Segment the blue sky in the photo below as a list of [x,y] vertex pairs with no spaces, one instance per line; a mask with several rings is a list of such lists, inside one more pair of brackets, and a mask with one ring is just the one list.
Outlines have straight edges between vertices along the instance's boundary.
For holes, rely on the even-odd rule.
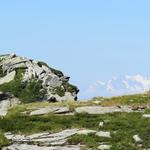
[[38,0],[24,0],[26,1],[14,0],[12,1],[6,0],[0,2],[0,53],[14,53],[36,59],[46,61],[51,66],[62,70],[66,75],[71,76],[71,82],[77,85],[81,90],[80,95],[79,93],[80,98],[88,98],[99,95],[107,95],[106,92],[96,91],[96,93],[87,93],[89,86],[98,81],[107,81],[115,76],[120,77],[120,76],[131,75],[133,76],[139,74],[145,78],[150,76],[150,68],[149,70],[150,63],[149,59],[150,53],[150,1],[148,0],[102,0],[76,0],[72,1],[68,0]]

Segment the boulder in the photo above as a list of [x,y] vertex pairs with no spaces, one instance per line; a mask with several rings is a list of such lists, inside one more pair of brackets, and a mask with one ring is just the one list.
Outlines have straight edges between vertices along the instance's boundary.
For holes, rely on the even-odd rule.
[[4,93],[0,92],[0,116],[5,116],[10,108],[11,108],[19,104],[20,102],[18,99],[11,95],[7,93]]
[[70,111],[68,107],[61,107],[47,106],[48,107],[38,108],[38,109],[31,112],[30,114],[31,116],[36,115],[43,115],[51,113],[58,114],[63,114],[71,112]]

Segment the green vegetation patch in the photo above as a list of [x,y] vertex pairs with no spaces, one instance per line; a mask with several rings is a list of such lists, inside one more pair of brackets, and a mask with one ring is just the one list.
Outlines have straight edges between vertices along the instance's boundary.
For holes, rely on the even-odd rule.
[[0,78],[5,76],[7,74],[3,72],[2,66],[0,66]]
[[51,69],[52,73],[53,73],[59,77],[60,77],[64,76],[62,72],[53,68],[48,67]]
[[11,143],[10,142],[4,135],[0,130],[0,150],[1,150],[2,147],[7,146]]
[[76,145],[80,144],[85,146],[83,147],[92,148],[92,150],[97,150],[97,149],[99,145],[99,143],[103,143],[101,142],[105,141],[109,142],[110,140],[107,138],[99,137],[94,134],[84,135],[76,135],[78,134],[75,135],[70,138],[69,138],[67,142],[69,143],[67,144]]
[[76,86],[72,85],[67,82],[64,82],[63,85],[66,91],[72,93],[78,91],[78,88]]
[[56,89],[55,87],[53,91],[56,95],[57,94],[61,97],[65,96],[65,90],[61,87],[56,87]]
[[2,85],[0,85],[0,90],[4,92],[8,92],[12,93],[15,97],[19,98],[21,101],[26,103],[29,102],[33,102],[38,100],[42,100],[44,98],[46,91],[44,90],[41,91],[41,85],[42,83],[40,81],[32,80],[29,82],[23,82],[21,81],[22,77],[23,72],[24,74],[24,69],[19,69],[15,71],[17,72],[14,80],[8,83],[6,83]]
[[47,66],[52,72],[53,73],[58,76],[61,77],[63,76],[63,73],[60,71],[53,68],[49,67],[47,63],[40,61],[39,60],[38,64],[41,68],[43,66],[41,65]]

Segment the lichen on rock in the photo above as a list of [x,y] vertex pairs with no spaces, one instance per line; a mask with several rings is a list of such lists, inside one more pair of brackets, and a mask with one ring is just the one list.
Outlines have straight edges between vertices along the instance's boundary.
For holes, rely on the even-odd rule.
[[32,60],[24,57],[17,56],[14,54],[8,55],[10,54],[6,55],[0,55],[0,79],[1,83],[0,86],[0,90],[5,92],[9,92],[21,100],[25,102],[40,101],[44,100],[53,101],[58,101],[71,100],[75,100],[77,99],[77,95],[79,91],[77,87],[69,83],[69,78],[71,77],[64,76],[64,74],[60,71],[50,67],[45,63],[44,62]]

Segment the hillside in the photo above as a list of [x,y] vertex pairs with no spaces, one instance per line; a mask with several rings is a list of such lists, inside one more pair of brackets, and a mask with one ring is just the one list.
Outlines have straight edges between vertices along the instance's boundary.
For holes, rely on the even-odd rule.
[[143,93],[145,94],[140,94],[124,96],[109,98],[98,97],[88,101],[68,101],[52,103],[44,102],[36,102],[25,104],[19,104],[8,111],[7,115],[1,118],[0,119],[0,127],[1,131],[0,136],[0,147],[6,147],[1,150],[24,150],[28,149],[33,150],[37,149],[38,150],[96,150],[100,149],[101,150],[109,149],[114,150],[148,150],[150,146],[150,93]]
[[150,150],[150,92],[139,94],[128,95],[108,98],[102,97],[96,97],[90,100],[77,100],[77,95],[79,91],[77,87],[69,83],[69,77],[65,76],[61,71],[51,68],[45,63],[14,55],[1,55],[0,58],[0,149],[5,150],[63,150],[103,150],[107,149],[114,150]]

